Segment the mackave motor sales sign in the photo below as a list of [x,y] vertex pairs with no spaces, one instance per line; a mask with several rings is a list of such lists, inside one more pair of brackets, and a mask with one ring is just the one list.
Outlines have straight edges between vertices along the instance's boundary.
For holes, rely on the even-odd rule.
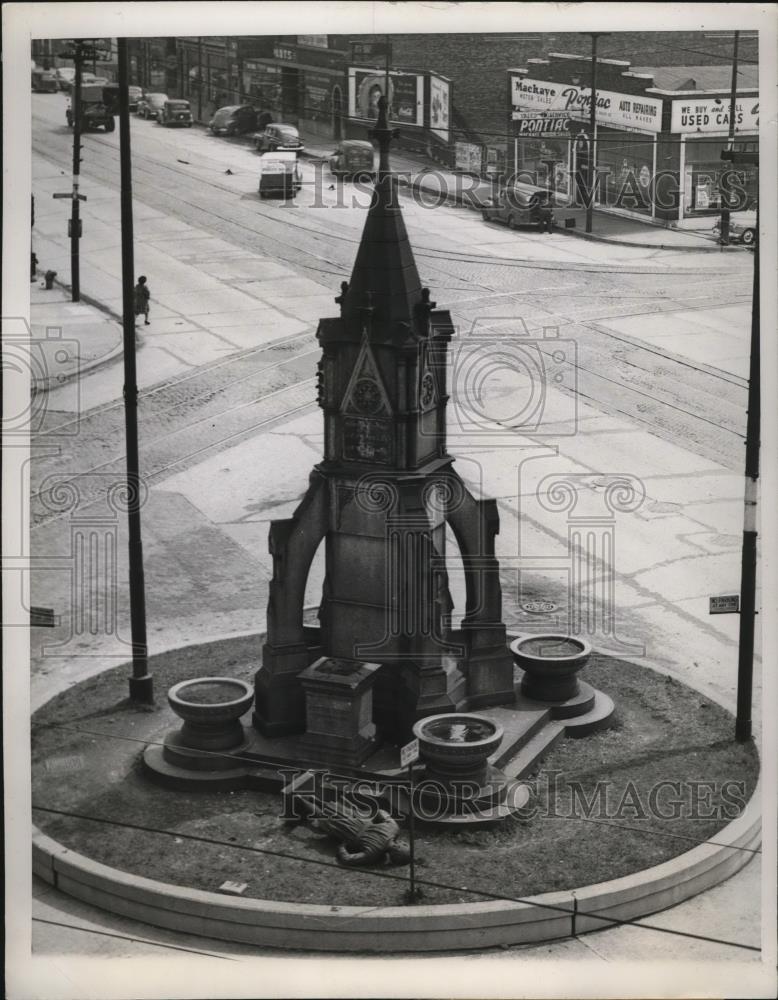
[[[590,116],[591,88],[562,83],[512,76],[511,81],[512,105],[515,112],[530,110],[541,112],[563,112],[577,120],[588,121]],[[605,125],[613,125],[631,130],[661,132],[662,101],[640,95],[627,95],[596,88],[596,122]]]

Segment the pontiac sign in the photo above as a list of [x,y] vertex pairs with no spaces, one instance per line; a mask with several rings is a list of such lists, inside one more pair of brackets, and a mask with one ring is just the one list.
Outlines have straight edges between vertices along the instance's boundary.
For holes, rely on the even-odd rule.
[[[564,112],[577,120],[589,120],[592,96],[591,88],[557,82],[537,80],[516,76],[511,77],[512,106],[515,112],[526,110],[538,112]],[[662,101],[640,95],[622,94],[596,88],[596,120],[598,124],[613,125],[630,130],[661,132]]]
[[538,115],[532,112],[514,111],[512,115],[513,120],[518,122],[517,136],[536,135],[549,135],[560,134],[570,131],[571,125],[570,116],[565,112],[550,112]]

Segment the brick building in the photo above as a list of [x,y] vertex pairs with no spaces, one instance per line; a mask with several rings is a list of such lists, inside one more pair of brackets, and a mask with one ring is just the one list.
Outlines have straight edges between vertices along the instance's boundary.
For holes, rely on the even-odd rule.
[[[452,141],[484,146],[484,161],[488,158],[500,168],[506,167],[507,143],[505,109],[505,72],[512,67],[526,67],[528,60],[543,58],[550,52],[590,54],[590,37],[585,33],[400,34],[392,36],[392,68],[438,73],[452,81],[453,99],[451,110]],[[599,40],[598,54],[604,58],[652,67],[729,67],[732,58],[733,33],[718,31],[658,32],[616,32]],[[741,69],[754,68],[758,59],[758,41],[755,32],[741,32],[739,47]],[[351,40],[367,40],[373,36],[355,35]]]

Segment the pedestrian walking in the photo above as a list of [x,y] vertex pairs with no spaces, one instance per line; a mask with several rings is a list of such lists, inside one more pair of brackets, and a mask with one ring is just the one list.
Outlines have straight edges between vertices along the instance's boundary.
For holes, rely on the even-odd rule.
[[134,290],[134,310],[136,316],[144,315],[145,319],[145,325],[150,325],[149,316],[150,292],[147,283],[147,277],[142,275],[139,278]]

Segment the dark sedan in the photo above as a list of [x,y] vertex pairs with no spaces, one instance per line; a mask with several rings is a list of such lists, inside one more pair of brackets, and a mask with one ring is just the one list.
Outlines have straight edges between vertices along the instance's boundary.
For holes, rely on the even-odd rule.
[[256,109],[250,105],[239,105],[237,106],[228,106],[218,109],[209,123],[209,130],[215,135],[233,136],[250,132],[256,128]]

